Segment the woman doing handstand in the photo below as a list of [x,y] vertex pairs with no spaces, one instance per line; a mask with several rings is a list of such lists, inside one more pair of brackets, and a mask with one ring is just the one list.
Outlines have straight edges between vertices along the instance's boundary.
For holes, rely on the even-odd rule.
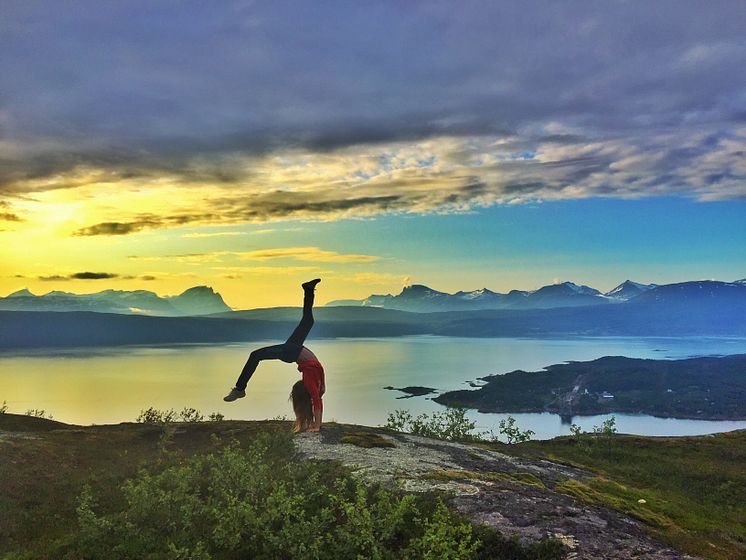
[[278,359],[287,363],[296,362],[303,379],[295,383],[291,393],[296,419],[294,431],[318,432],[321,426],[323,409],[322,396],[325,391],[324,369],[314,354],[303,344],[314,323],[312,308],[313,308],[315,287],[321,280],[315,279],[302,284],[304,295],[303,315],[299,324],[284,344],[269,346],[252,351],[233,389],[224,397],[224,401],[231,402],[244,397],[247,384],[261,360]]

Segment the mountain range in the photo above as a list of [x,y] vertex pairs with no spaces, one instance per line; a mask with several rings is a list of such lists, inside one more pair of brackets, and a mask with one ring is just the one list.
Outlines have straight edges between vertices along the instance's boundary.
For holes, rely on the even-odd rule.
[[399,295],[372,295],[362,300],[339,300],[330,302],[326,306],[367,306],[418,312],[449,311],[487,309],[543,309],[561,307],[573,307],[628,302],[644,293],[659,287],[655,284],[642,284],[627,280],[606,294],[588,286],[567,282],[548,285],[533,291],[512,290],[506,294],[494,292],[486,288],[473,291],[459,291],[453,294],[437,291],[423,285],[406,286]]
[[176,296],[159,296],[153,292],[142,290],[131,291],[107,290],[90,294],[77,294],[60,291],[53,291],[43,295],[35,295],[25,288],[0,299],[0,310],[31,311],[90,311],[102,313],[156,315],[161,316],[186,316],[205,315],[231,311],[230,307],[226,305],[219,293],[206,286],[195,286]]
[[[567,282],[545,286],[533,291],[512,290],[504,295],[485,288],[473,291],[461,291],[451,294],[438,291],[423,285],[406,286],[398,295],[372,295],[362,300],[338,300],[327,303],[325,307],[362,307],[421,313],[491,310],[522,311],[588,307],[597,309],[602,306],[665,304],[669,306],[686,306],[695,310],[698,305],[719,306],[740,305],[746,298],[746,279],[733,282],[696,281],[662,285],[637,283],[627,280],[609,292],[603,293],[591,287]],[[0,299],[0,310],[15,311],[48,311],[63,312],[76,311],[173,317],[229,314],[232,310],[217,292],[206,286],[195,286],[176,296],[159,296],[153,292],[142,290],[131,291],[107,290],[90,294],[77,294],[59,291],[53,291],[43,295],[35,295],[25,288]]]
[[[659,337],[746,336],[746,282],[697,281],[659,286],[647,290],[622,303],[546,308],[466,309],[454,311],[412,312],[367,305],[319,307],[315,312],[314,338],[360,337],[392,337],[412,335],[430,335],[468,337],[550,337],[601,336],[650,336]],[[131,344],[209,343],[260,340],[283,340],[296,325],[300,314],[298,307],[287,307],[221,312],[203,316],[152,316],[130,310],[124,313],[73,311],[65,313],[22,310],[21,305],[10,311],[2,310],[2,304],[41,299],[45,296],[17,295],[0,300],[0,348],[111,346]],[[426,290],[409,290],[406,297],[416,300],[415,295]],[[204,313],[208,308],[200,306],[189,311]],[[193,293],[215,293],[208,288]],[[178,298],[164,298],[172,304]]]

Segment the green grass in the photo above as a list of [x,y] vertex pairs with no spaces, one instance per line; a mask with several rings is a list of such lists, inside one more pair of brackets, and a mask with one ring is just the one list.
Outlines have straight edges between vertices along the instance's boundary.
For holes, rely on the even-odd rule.
[[593,471],[599,475],[585,482],[567,481],[561,483],[554,489],[587,502],[604,505],[625,512],[642,521],[654,536],[682,550],[708,558],[733,560],[746,558],[746,430],[713,436],[668,438],[625,436],[614,437],[609,445],[599,442],[585,450],[570,438],[558,438],[548,441],[534,441],[511,447],[508,452],[535,458],[539,457],[574,465]]
[[372,432],[348,432],[339,439],[343,443],[351,444],[359,447],[368,448],[393,448],[397,446],[392,441]]

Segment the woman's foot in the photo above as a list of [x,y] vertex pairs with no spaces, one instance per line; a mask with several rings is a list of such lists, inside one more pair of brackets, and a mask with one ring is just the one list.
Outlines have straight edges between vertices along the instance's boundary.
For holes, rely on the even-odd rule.
[[314,290],[316,285],[321,282],[321,278],[317,278],[302,284],[302,288],[306,291],[310,290]]
[[246,394],[244,390],[240,390],[236,388],[234,388],[222,399],[227,402],[231,402],[241,398],[245,397]]

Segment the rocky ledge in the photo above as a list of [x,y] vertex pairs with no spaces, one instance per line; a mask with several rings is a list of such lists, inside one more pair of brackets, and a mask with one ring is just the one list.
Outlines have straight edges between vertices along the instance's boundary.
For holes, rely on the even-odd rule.
[[596,475],[586,471],[546,461],[521,459],[478,446],[430,439],[381,429],[326,425],[321,433],[304,433],[296,436],[295,445],[299,452],[310,458],[338,461],[352,469],[358,478],[413,492],[440,492],[449,505],[467,516],[475,523],[485,523],[508,535],[515,535],[526,541],[534,541],[550,536],[561,540],[569,547],[568,559],[694,559],[652,539],[639,521],[619,512],[587,504],[559,491],[575,481],[582,482]]

